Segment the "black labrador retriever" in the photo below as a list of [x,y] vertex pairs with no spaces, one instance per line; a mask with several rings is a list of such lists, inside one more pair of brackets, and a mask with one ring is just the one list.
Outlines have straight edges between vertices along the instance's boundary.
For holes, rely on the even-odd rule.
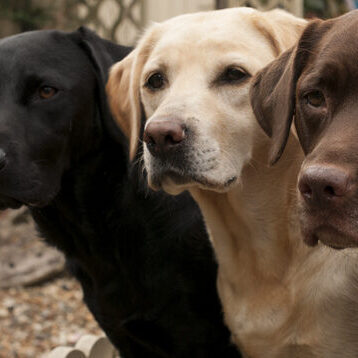
[[21,34],[0,40],[0,209],[28,206],[42,235],[48,243],[57,247],[65,253],[69,268],[82,285],[85,302],[105,332],[120,351],[123,358],[187,357],[238,357],[239,353],[230,345],[228,332],[222,321],[222,315],[216,291],[216,266],[199,210],[187,193],[175,198],[148,190],[139,165],[128,163],[127,142],[115,126],[107,106],[104,88],[109,67],[129,53],[130,49],[101,39],[89,30],[82,28],[75,32],[40,31]]

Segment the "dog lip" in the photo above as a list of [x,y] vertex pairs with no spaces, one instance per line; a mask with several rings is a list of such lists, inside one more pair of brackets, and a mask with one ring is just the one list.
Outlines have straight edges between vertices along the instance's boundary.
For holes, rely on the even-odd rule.
[[[56,197],[57,193],[58,192],[54,191],[45,195],[42,195],[38,197],[35,197],[38,195],[29,195],[28,191],[25,192],[19,193],[15,195],[6,197],[7,196],[3,196],[5,202],[7,200],[11,202],[18,203],[19,206],[24,205],[25,205],[31,208],[42,208],[48,205]],[[2,196],[0,194],[0,201],[1,203],[1,198]]]
[[29,200],[25,202],[24,203],[24,204],[34,208],[42,208],[48,205],[56,197],[57,193],[55,190],[54,192],[49,194],[41,199],[35,200]]
[[325,224],[317,227],[313,229],[302,230],[303,239],[305,243],[309,246],[316,246],[318,243],[318,241],[327,246],[337,250],[348,248],[358,247],[358,237],[353,236],[345,231],[331,224]]
[[43,202],[39,201],[40,202],[29,202],[25,204],[27,205],[34,208],[39,208],[43,207],[47,205],[47,202]]
[[317,236],[315,234],[311,233],[303,234],[303,239],[305,243],[309,246],[313,247],[317,245],[319,240]]

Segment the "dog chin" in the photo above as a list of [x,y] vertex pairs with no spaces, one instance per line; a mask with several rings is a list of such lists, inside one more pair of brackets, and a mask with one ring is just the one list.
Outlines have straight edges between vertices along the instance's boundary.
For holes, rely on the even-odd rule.
[[298,211],[302,237],[305,243],[310,246],[315,246],[320,242],[325,245],[335,249],[340,249],[358,247],[358,230],[346,219],[344,214],[321,211],[309,211],[301,202],[298,206]]
[[195,174],[187,173],[189,174],[179,174],[175,172],[164,173],[162,176],[155,176],[149,175],[149,185],[152,189],[157,190],[162,189],[168,193],[172,195],[177,195],[186,190],[188,190],[192,187],[198,187],[204,190],[210,190],[222,193],[229,191],[237,182],[237,176],[231,176],[227,178],[222,182],[213,181],[209,178]]
[[338,249],[353,248],[358,247],[358,236],[353,236],[346,232],[333,226],[329,225],[325,225],[314,229],[314,230],[303,229],[302,232],[303,238],[306,244],[310,246],[315,246],[320,242],[325,245],[334,249]]

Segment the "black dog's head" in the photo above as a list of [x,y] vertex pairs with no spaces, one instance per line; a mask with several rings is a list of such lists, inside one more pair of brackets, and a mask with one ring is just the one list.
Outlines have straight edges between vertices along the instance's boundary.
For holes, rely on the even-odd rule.
[[111,121],[107,106],[104,90],[108,68],[115,62],[122,59],[129,51],[127,47],[117,46],[100,38],[88,29],[80,28],[77,32],[67,33],[53,30],[29,32],[2,39],[0,43],[0,209],[18,207],[23,204],[34,206],[44,206],[56,196],[60,187],[62,174],[90,151],[100,136],[101,129]]

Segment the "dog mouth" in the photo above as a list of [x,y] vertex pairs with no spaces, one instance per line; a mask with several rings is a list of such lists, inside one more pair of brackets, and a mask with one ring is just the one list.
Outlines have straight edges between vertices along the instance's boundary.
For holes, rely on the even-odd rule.
[[16,199],[12,197],[9,197],[2,195],[0,197],[0,210],[13,209],[17,209],[24,205],[35,208],[40,208],[44,207],[48,204],[48,200],[29,200],[29,201],[25,199]]
[[326,226],[321,226],[311,231],[307,231],[303,230],[302,232],[305,243],[310,246],[316,246],[320,242],[325,245],[334,249],[340,250],[347,248],[358,248],[358,236],[355,237],[333,226],[329,225],[324,225]]
[[298,203],[297,211],[302,239],[309,246],[316,246],[319,242],[334,249],[358,248],[358,221],[355,212],[350,209],[354,203],[347,204],[345,208],[341,207],[328,206],[320,208],[316,208],[312,206],[307,205],[303,200],[299,200]]
[[196,183],[203,187],[211,189],[220,188],[226,188],[230,186],[234,183],[236,182],[237,178],[238,177],[234,176],[228,178],[222,183],[211,181],[205,177],[194,173],[189,173],[183,176],[180,175],[174,172],[169,172],[167,175],[176,183],[180,185],[181,184],[186,184],[192,182]]
[[210,190],[218,192],[227,192],[237,182],[238,177],[231,164],[227,165],[219,160],[220,156],[220,150],[213,145],[208,148],[204,146],[203,148],[190,147],[186,146],[174,152],[174,151],[163,157],[154,156],[147,150],[144,154],[144,160],[148,175],[149,186],[154,190],[158,190],[162,189],[171,194],[175,195],[192,187],[198,187],[204,190]]
[[0,193],[0,210],[15,209],[19,208],[23,205],[33,208],[42,208],[46,206],[53,200],[56,195],[57,191],[42,191],[40,192],[33,189],[31,192],[27,191],[15,193]]
[[341,249],[358,247],[358,230],[352,230],[351,226],[348,221],[343,220],[335,215],[314,215],[303,212],[300,216],[301,233],[304,241],[308,246],[316,246],[320,242],[325,245],[334,249]]

